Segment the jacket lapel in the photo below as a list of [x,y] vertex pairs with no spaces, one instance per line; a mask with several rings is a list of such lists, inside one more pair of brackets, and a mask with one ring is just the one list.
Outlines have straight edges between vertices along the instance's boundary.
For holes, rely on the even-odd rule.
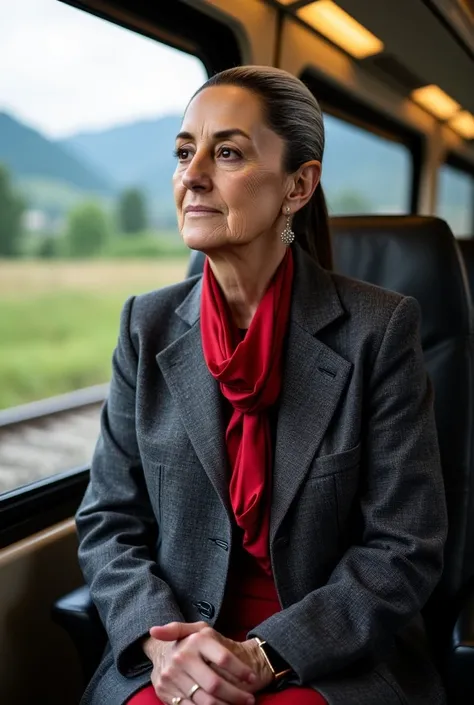
[[352,365],[317,338],[316,333],[345,314],[331,276],[321,268],[315,265],[302,250],[296,248],[294,289],[282,389],[280,399],[273,473],[272,508],[270,531],[270,542],[274,540],[276,533],[296,494],[323,439],[351,373]]
[[[189,330],[158,354],[156,359],[178,410],[184,426],[198,458],[227,511],[229,511],[228,488],[227,457],[225,445],[225,430],[219,386],[208,370],[203,354],[199,321],[200,309],[201,281],[199,281],[185,300],[176,311],[177,315],[190,326]],[[183,488],[191,493],[193,488]]]
[[[280,398],[273,473],[272,506],[270,537],[272,541],[300,486],[319,447],[339,402],[351,372],[352,364],[337,354],[316,337],[317,333],[345,313],[330,275],[318,266],[299,248],[295,248],[295,281],[287,342],[282,390]],[[175,312],[189,327],[187,331],[161,352],[156,358],[197,456],[228,513],[231,514],[228,487],[228,467],[225,443],[225,428],[219,386],[208,370],[203,355],[199,322],[202,283],[200,279]]]

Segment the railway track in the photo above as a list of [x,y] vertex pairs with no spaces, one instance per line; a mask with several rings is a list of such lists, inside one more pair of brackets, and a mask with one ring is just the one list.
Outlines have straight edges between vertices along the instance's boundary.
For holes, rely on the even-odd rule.
[[8,491],[42,478],[77,467],[85,465],[89,462],[98,436],[100,412],[108,390],[108,385],[99,385],[68,394],[0,412],[0,493]]

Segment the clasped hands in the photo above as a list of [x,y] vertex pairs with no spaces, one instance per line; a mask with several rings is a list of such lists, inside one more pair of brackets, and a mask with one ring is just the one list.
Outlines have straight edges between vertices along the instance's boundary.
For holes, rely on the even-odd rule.
[[[204,622],[188,623],[173,622],[163,626],[150,628],[150,636],[143,642],[143,650],[153,665],[151,681],[157,696],[168,705],[178,696],[182,698],[181,705],[234,705],[254,705],[255,701],[253,694],[265,688],[273,679],[273,675],[257,643],[254,639],[243,642],[237,642],[223,636]],[[195,684],[199,685],[191,701],[185,698],[192,689]]]

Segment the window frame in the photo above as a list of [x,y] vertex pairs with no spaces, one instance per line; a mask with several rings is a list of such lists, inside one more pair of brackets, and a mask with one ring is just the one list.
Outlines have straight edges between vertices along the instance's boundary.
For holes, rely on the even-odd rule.
[[438,186],[436,204],[436,211],[439,204],[439,178],[441,170],[445,165],[456,171],[466,174],[471,178],[472,184],[471,216],[470,232],[472,236],[462,239],[474,239],[474,165],[457,154],[449,152],[445,160],[440,166],[438,172]]
[[424,136],[386,115],[380,112],[346,92],[320,79],[310,65],[298,76],[308,87],[319,101],[322,111],[336,118],[389,141],[402,145],[407,149],[411,159],[411,171],[407,197],[407,207],[406,214],[414,215],[418,213],[420,195],[422,166],[425,152],[425,140]]
[[[165,3],[159,6],[143,0],[115,0],[113,5],[102,0],[91,0],[84,2],[73,0],[60,0],[66,4],[169,46],[192,55],[200,60],[209,75],[241,63],[242,56],[237,36],[228,26],[178,0]],[[90,472],[90,464],[49,476],[7,492],[0,495],[0,550],[50,526],[74,515],[81,501],[88,483]],[[198,44],[194,38],[199,37]]]

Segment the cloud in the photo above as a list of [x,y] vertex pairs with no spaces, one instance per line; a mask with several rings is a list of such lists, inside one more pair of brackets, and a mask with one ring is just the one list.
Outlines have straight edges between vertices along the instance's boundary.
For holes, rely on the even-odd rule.
[[15,2],[0,2],[0,108],[52,137],[61,137],[79,131],[99,129],[136,120],[171,113],[182,112],[190,96],[206,78],[205,70],[200,60],[55,0],[15,0]]

